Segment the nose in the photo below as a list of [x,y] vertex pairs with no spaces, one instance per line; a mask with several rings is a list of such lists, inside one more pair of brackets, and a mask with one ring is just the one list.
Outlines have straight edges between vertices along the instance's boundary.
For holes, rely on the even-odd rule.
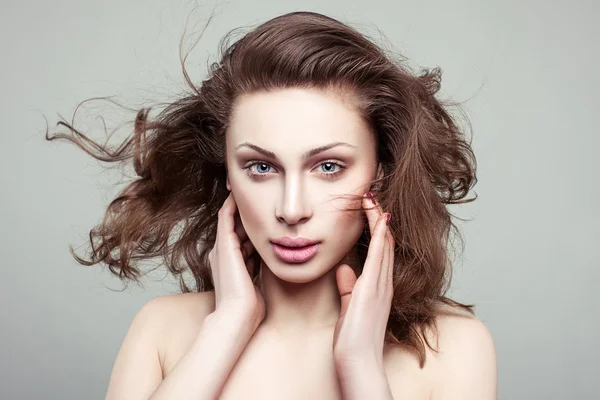
[[285,183],[285,184],[280,202],[276,210],[276,216],[279,221],[292,225],[304,222],[312,217],[312,209],[306,200],[306,192],[300,179],[289,176]]

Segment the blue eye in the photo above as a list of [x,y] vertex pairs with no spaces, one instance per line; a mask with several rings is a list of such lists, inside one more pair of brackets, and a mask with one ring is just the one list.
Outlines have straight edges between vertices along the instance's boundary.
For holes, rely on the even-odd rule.
[[337,172],[330,170],[335,169],[336,165],[337,167],[341,167],[339,164],[331,162],[327,162],[320,164],[320,167],[327,166],[329,167],[324,171],[328,174],[334,174]]
[[[267,169],[271,167],[269,164],[263,163],[255,163],[251,164],[247,167],[249,171],[255,166],[264,167],[266,166],[268,168],[258,168],[259,175],[262,175],[267,172],[269,172],[264,169]],[[256,175],[255,173],[254,175]]]
[[[254,179],[263,179],[268,175],[270,168],[274,168],[268,163],[264,162],[252,162],[244,167],[247,172],[248,176]],[[326,161],[319,164],[321,171],[320,175],[328,179],[332,179],[339,175],[345,167],[339,163],[331,161]],[[256,170],[252,168],[257,167]]]

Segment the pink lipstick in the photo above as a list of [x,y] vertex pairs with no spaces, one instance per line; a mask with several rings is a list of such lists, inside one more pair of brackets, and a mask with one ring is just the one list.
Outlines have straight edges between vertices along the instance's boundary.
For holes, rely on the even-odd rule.
[[282,261],[290,263],[303,263],[309,260],[317,253],[320,243],[318,242],[303,238],[295,238],[286,237],[271,241],[275,253]]
[[303,247],[287,247],[272,243],[273,248],[275,253],[282,261],[290,263],[302,263],[306,262],[312,258],[317,252],[319,245],[319,243]]

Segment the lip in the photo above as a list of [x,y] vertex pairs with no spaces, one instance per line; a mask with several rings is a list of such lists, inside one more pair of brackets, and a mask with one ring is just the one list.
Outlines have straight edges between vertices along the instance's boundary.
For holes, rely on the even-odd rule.
[[289,263],[302,263],[306,262],[316,255],[317,252],[320,245],[320,243],[314,243],[308,246],[300,247],[288,247],[275,243],[271,243],[275,254],[283,261]]
[[304,247],[313,245],[319,242],[300,237],[296,238],[287,237],[287,236],[279,239],[273,240],[271,242],[284,247],[292,248],[297,247]]

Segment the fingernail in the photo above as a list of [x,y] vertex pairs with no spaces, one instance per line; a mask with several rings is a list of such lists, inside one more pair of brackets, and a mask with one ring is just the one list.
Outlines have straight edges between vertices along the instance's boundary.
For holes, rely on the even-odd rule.
[[373,204],[374,205],[376,205],[374,197],[374,193],[373,191],[369,191],[367,194],[367,195]]
[[386,217],[386,225],[390,226],[389,225],[389,222],[391,218],[391,213],[388,213]]

